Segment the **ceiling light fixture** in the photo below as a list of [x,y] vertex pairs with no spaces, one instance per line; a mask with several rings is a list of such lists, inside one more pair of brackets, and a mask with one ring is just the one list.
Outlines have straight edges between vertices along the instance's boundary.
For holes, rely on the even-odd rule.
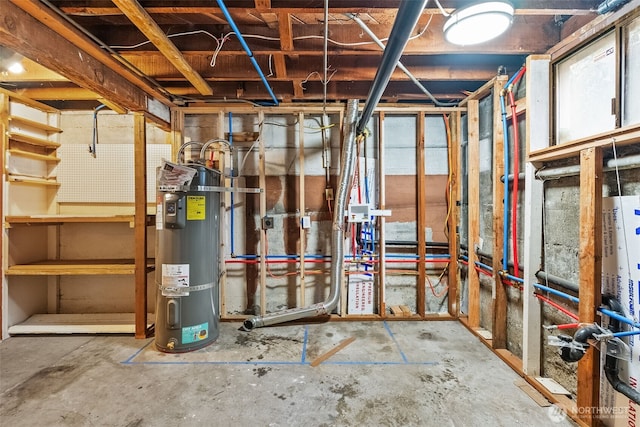
[[467,6],[457,10],[450,15],[443,28],[445,39],[449,42],[458,45],[472,45],[482,43],[497,37],[506,31],[511,25],[514,13],[514,8],[510,3],[503,1],[488,1]]
[[17,61],[12,63],[7,67],[8,72],[14,74],[19,74],[24,73],[25,69],[21,62]]

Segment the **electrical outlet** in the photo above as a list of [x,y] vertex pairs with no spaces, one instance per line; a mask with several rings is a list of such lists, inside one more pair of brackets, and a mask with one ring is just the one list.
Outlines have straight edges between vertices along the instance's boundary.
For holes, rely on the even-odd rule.
[[273,217],[267,216],[266,216],[262,218],[262,228],[263,230],[272,229],[274,228],[274,221]]
[[334,196],[333,193],[333,189],[331,188],[326,188],[325,191],[325,200],[333,200]]

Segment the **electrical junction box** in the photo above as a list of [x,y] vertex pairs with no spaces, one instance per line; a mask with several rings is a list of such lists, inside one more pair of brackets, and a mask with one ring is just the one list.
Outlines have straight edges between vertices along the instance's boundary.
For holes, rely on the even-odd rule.
[[263,230],[272,229],[274,228],[274,221],[273,217],[267,216],[266,216],[262,218],[262,228]]
[[348,222],[354,223],[358,223],[369,222],[370,218],[369,205],[367,204],[350,204],[348,207],[348,212],[347,214],[348,218]]
[[303,229],[307,229],[311,228],[311,220],[310,216],[303,216],[301,219],[301,225]]

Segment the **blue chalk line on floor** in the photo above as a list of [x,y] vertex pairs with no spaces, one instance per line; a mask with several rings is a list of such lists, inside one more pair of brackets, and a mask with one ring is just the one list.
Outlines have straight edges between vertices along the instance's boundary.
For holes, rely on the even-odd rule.
[[[248,365],[252,366],[269,365],[269,366],[280,365],[286,366],[297,365],[302,366],[311,364],[306,359],[307,348],[309,337],[309,327],[305,325],[302,347],[301,361],[134,361],[143,351],[153,343],[153,339],[146,343],[132,355],[120,363],[126,365]],[[414,362],[409,362],[405,354],[387,322],[383,321],[383,326],[396,346],[397,350],[402,358],[402,362],[390,361],[324,361],[322,365],[331,365],[335,366],[344,365],[370,365],[375,366],[414,365],[431,366],[440,364],[436,361]]]

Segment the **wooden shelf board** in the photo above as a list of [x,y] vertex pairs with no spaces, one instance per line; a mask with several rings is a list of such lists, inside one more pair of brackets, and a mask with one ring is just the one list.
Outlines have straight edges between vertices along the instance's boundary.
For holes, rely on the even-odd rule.
[[52,126],[48,124],[28,119],[18,116],[9,116],[9,121],[28,126],[34,128],[40,129],[47,132],[60,133],[62,132],[62,129]]
[[[104,334],[108,333],[119,334],[135,334],[135,317],[134,313],[94,313],[92,314],[37,314],[33,315],[23,322],[19,324],[11,326],[8,331],[10,335],[41,334]],[[147,328],[151,327],[155,321],[154,314],[147,313]]]
[[39,110],[51,113],[57,113],[60,111],[55,108],[43,103],[34,100],[25,96],[9,90],[0,87],[0,94],[4,94],[13,100]]
[[[6,275],[21,276],[35,276],[52,275],[56,276],[69,275],[132,275],[135,271],[135,265],[133,260],[129,259],[124,259],[120,260],[50,260],[37,262],[26,264],[17,264],[8,267],[5,273]],[[147,270],[152,271],[154,266],[153,260],[147,260]]]
[[44,139],[18,133],[13,132],[9,132],[8,135],[9,139],[37,146],[52,148],[58,148],[61,144],[56,142]]
[[9,224],[51,224],[74,223],[132,223],[135,219],[134,215],[32,215],[30,216],[6,216],[5,221]]
[[13,155],[49,162],[60,162],[61,159],[51,155],[47,155],[30,152],[18,149],[10,149],[6,151]]
[[13,183],[33,185],[54,186],[60,186],[60,183],[56,181],[39,178],[9,174],[8,181]]

